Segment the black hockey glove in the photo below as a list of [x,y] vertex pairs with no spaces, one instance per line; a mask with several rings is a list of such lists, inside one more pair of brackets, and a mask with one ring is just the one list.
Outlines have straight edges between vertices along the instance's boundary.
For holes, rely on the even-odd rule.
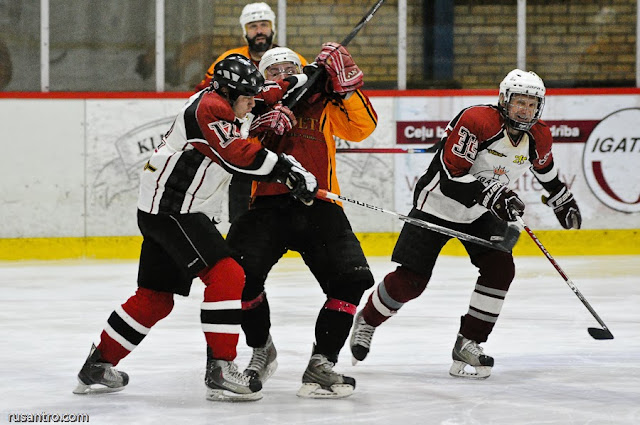
[[522,216],[524,211],[525,205],[515,192],[512,191],[502,184],[496,182],[488,186],[477,196],[476,201],[481,205],[490,210],[494,215],[503,220],[511,222],[516,220],[516,216]]
[[580,211],[576,202],[571,192],[567,188],[564,184],[550,194],[549,197],[542,196],[542,202],[546,205],[552,208],[558,220],[564,229],[580,229],[582,220]]
[[314,175],[308,171],[292,156],[283,153],[279,155],[278,160],[272,172],[274,180],[287,186],[291,192],[292,196],[299,200],[308,206],[312,205],[318,190],[318,186],[317,181]]
[[313,85],[309,90],[309,94],[323,92],[327,94],[330,93],[325,91],[326,83],[328,75],[324,67],[320,67],[315,61],[303,67],[303,73],[310,78],[314,73],[319,73],[317,79]]

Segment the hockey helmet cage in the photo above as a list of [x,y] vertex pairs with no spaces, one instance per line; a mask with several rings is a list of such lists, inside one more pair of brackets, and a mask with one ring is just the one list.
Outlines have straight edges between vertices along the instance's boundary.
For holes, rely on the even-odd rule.
[[211,83],[213,90],[219,93],[221,88],[226,87],[228,91],[229,99],[232,103],[240,96],[255,96],[262,90],[265,80],[253,63],[245,57],[239,54],[231,54],[216,64],[214,68],[213,78]]
[[243,34],[246,38],[246,25],[249,23],[259,21],[269,21],[274,35],[275,37],[276,30],[276,26],[275,22],[276,18],[275,14],[268,4],[264,2],[249,3],[244,7],[240,16],[239,21],[243,30]]
[[[543,81],[537,74],[532,71],[527,72],[519,69],[514,69],[508,73],[499,86],[499,108],[504,118],[512,128],[522,131],[528,131],[540,118],[544,105],[546,90]],[[508,115],[507,107],[511,101],[512,94],[522,94],[534,96],[538,99],[538,106],[531,122],[524,122],[512,119]]]
[[266,71],[271,65],[285,63],[293,63],[297,69],[297,74],[302,73],[302,65],[299,56],[289,48],[283,47],[276,47],[265,52],[259,64],[259,72],[267,79]]

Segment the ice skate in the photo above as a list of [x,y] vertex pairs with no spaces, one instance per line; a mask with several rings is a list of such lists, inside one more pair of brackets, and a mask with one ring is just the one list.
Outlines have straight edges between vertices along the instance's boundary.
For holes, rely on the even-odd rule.
[[373,334],[376,328],[367,324],[362,316],[362,310],[356,314],[350,342],[350,346],[352,354],[352,365],[356,365],[358,361],[363,361],[366,357],[370,349]]
[[299,397],[308,398],[343,398],[352,394],[355,388],[355,379],[350,377],[339,374],[333,371],[334,364],[321,354],[313,354],[302,378],[302,385],[297,394]]
[[277,357],[277,352],[273,343],[271,335],[270,334],[264,346],[255,348],[253,348],[253,353],[249,364],[243,373],[250,377],[259,379],[263,385],[273,374],[277,368],[278,364],[276,359]]
[[[476,341],[470,340],[458,334],[457,339],[452,352],[453,363],[449,372],[451,376],[472,379],[485,379],[489,377],[495,360],[489,356],[484,354],[482,349]],[[474,368],[476,372],[466,371],[464,368],[468,366]]]
[[207,367],[205,375],[205,384],[207,388],[206,399],[214,401],[226,401],[237,402],[258,400],[262,398],[262,385],[259,380],[246,375],[238,371],[237,365],[232,361],[223,360],[211,358],[207,360]]
[[74,394],[95,394],[122,391],[129,381],[128,375],[115,369],[111,363],[100,360],[101,354],[93,343],[90,352],[83,366],[78,374],[78,385],[73,391]]

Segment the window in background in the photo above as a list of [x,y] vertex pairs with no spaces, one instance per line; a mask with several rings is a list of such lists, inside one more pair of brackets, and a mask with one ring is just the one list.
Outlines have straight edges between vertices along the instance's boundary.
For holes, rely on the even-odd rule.
[[0,91],[40,91],[40,0],[5,0],[0,2]]
[[50,91],[155,91],[155,79],[143,76],[137,71],[139,55],[150,50],[155,52],[155,0],[120,0],[98,1],[72,0],[50,0]]

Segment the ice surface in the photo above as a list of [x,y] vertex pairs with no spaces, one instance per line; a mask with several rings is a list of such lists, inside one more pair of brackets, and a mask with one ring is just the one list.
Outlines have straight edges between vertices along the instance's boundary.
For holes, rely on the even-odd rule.
[[[77,373],[112,310],[135,292],[136,262],[34,262],[0,263],[0,423],[8,422],[10,414],[89,414],[91,424],[272,424],[511,424],[640,424],[640,256],[561,257],[556,259],[616,337],[611,341],[596,341],[589,336],[586,328],[599,325],[544,257],[516,257],[516,277],[494,331],[484,348],[496,361],[491,378],[481,382],[450,378],[448,371],[460,315],[465,314],[475,279],[475,270],[466,257],[440,257],[428,289],[377,330],[368,359],[351,367],[349,347],[343,348],[336,370],[357,378],[355,395],[343,400],[306,400],[295,397],[310,354],[316,316],[325,298],[300,258],[284,258],[272,271],[266,286],[272,310],[272,335],[279,353],[279,368],[263,390],[264,398],[258,402],[233,404],[206,401],[204,383],[205,345],[198,318],[203,286],[196,280],[189,298],[177,297],[172,315],[157,324],[137,349],[118,366],[130,375],[130,385],[121,393],[93,396],[72,395]],[[369,258],[377,282],[396,266],[385,257]],[[237,361],[243,369],[251,354],[242,337]]]

